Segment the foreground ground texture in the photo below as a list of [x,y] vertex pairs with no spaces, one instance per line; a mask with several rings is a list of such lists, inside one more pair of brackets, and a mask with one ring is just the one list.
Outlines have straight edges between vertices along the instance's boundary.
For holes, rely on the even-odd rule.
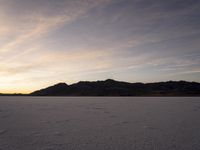
[[200,146],[200,98],[147,98],[122,98],[98,98],[94,97],[86,98],[54,97],[0,97],[0,150],[199,150]]

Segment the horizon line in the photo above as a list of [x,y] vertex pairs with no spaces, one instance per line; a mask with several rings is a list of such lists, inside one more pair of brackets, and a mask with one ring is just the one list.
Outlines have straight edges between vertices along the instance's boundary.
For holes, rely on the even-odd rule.
[[68,84],[65,82],[58,82],[45,87],[42,87],[36,90],[29,92],[12,92],[14,93],[7,92],[9,93],[5,92],[0,92],[0,95],[5,95],[3,94],[8,95],[28,95],[35,91],[47,88],[55,85],[60,84],[62,83],[67,85],[70,86],[74,84],[76,84],[80,82],[99,82],[104,81],[111,80],[119,82],[133,83],[131,84],[138,83],[144,84],[159,83],[174,82],[185,82],[196,83],[200,83],[200,82],[196,81],[180,80],[171,80],[161,81],[147,82],[143,82],[137,81],[139,82],[133,82],[118,80],[107,78],[109,79],[99,80],[82,80],[69,84]]

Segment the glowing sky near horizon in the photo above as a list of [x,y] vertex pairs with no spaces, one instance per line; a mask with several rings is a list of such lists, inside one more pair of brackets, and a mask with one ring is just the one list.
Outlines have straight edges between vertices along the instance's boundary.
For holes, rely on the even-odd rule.
[[26,93],[60,82],[65,82],[69,84],[82,80],[103,80],[109,78],[131,82],[149,82],[173,80],[183,80],[200,82],[200,1],[196,0],[0,0],[0,93],[13,93],[17,92]]

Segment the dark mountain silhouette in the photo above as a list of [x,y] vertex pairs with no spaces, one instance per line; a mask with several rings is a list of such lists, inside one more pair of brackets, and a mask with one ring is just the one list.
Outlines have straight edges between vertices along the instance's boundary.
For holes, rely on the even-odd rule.
[[51,96],[51,95],[54,96],[67,95],[69,90],[70,90],[69,86],[65,83],[61,83],[57,84],[53,86],[48,87],[44,89],[38,90],[40,91],[36,91],[32,93],[31,94],[31,95],[35,95],[48,96],[48,95]]
[[31,96],[200,96],[200,83],[195,82],[177,81],[160,82],[154,83],[132,83],[117,81],[110,79],[103,81],[96,81],[92,82],[86,81],[81,81],[77,83],[70,85],[68,85],[64,83],[60,83],[53,86],[30,93]]

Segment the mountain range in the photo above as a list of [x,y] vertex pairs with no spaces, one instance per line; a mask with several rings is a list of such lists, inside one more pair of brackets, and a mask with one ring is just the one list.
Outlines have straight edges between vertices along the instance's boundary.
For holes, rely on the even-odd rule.
[[195,82],[179,81],[155,82],[157,83],[132,83],[117,81],[110,79],[106,79],[108,80],[100,81],[95,81],[91,82],[87,81],[81,81],[77,83],[69,85],[65,83],[59,83],[55,85],[39,90],[33,92],[27,95],[31,96],[200,96],[200,83]]

